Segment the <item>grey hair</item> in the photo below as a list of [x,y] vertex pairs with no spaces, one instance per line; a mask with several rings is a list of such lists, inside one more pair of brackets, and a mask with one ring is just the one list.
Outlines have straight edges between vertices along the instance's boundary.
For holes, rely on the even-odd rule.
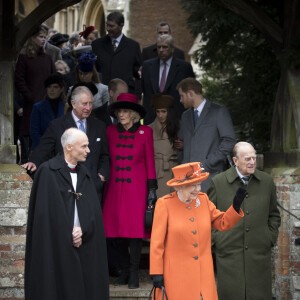
[[71,95],[71,101],[76,102],[74,103],[78,103],[80,99],[82,94],[85,94],[90,95],[94,102],[94,100],[93,95],[90,90],[90,89],[85,86],[80,86],[76,87],[73,91]]
[[174,40],[172,36],[168,34],[164,34],[159,36],[158,35],[157,42],[157,43],[161,42],[165,42],[172,48],[174,48]]
[[66,130],[61,137],[61,143],[64,151],[66,149],[66,145],[69,144],[74,145],[75,141],[76,143],[76,138],[80,135],[84,134],[85,133],[77,128],[73,127]]
[[249,146],[253,148],[256,154],[256,151],[252,145],[250,143],[241,141],[241,142],[236,143],[232,151],[232,155],[233,157],[237,157],[237,159],[240,155],[240,151],[241,147],[245,146]]

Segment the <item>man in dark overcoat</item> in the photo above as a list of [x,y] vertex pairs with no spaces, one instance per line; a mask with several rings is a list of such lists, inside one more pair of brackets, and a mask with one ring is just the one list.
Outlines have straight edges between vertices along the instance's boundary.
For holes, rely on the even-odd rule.
[[212,242],[215,248],[217,276],[217,283],[218,296],[220,300],[272,300],[271,251],[277,240],[278,234],[278,230],[281,220],[277,206],[276,189],[271,176],[263,172],[256,169],[256,153],[251,144],[244,142],[239,142],[234,146],[233,153],[233,160],[235,165],[226,171],[217,175],[212,179],[211,184],[207,192],[209,198],[216,206],[220,211],[226,211],[232,203],[236,189],[243,186],[247,191],[247,195],[241,207],[244,213],[244,218],[231,230],[227,232],[214,231],[212,234]]
[[173,38],[169,35],[160,35],[157,40],[157,49],[158,57],[145,61],[142,66],[142,90],[144,95],[143,98],[143,105],[147,112],[144,122],[147,125],[153,122],[156,116],[154,111],[150,104],[152,96],[157,93],[162,93],[170,95],[174,98],[174,103],[177,114],[178,114],[179,118],[184,110],[183,106],[180,102],[180,97],[176,88],[177,84],[182,80],[188,77],[195,77],[191,64],[187,62],[177,58],[173,55],[174,49],[174,43]]
[[97,57],[96,65],[97,69],[102,75],[102,83],[108,85],[110,79],[119,78],[125,81],[128,86],[129,92],[133,93],[135,90],[135,83],[134,79],[140,79],[139,70],[142,62],[140,46],[137,42],[125,36],[122,32],[124,24],[124,16],[119,12],[112,12],[107,17],[107,22],[106,22],[108,34],[104,37],[94,40],[92,44],[92,50]]
[[109,286],[105,239],[101,208],[93,181],[89,172],[82,163],[90,152],[88,139],[85,133],[75,128],[70,128],[64,132],[61,138],[63,152],[40,166],[35,177],[31,193],[28,214],[25,265],[25,298],[32,300],[109,300]]
[[51,121],[46,131],[42,137],[37,147],[33,150],[28,163],[24,164],[23,167],[30,171],[34,171],[44,162],[55,156],[57,154],[62,152],[62,146],[60,140],[63,133],[66,129],[73,127],[83,130],[87,135],[89,139],[90,152],[88,155],[86,160],[83,164],[87,167],[94,181],[100,200],[101,198],[104,181],[108,180],[109,176],[109,157],[106,133],[106,127],[104,123],[90,116],[93,105],[93,97],[91,92],[86,86],[79,86],[73,90],[71,97],[72,111],[55,120]]

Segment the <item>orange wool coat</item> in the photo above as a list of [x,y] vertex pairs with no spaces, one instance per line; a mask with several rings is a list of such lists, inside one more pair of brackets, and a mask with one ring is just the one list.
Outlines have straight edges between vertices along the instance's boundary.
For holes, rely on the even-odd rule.
[[[158,199],[155,210],[151,239],[150,250],[150,275],[163,274],[168,300],[201,300],[200,295],[206,300],[218,300],[215,282],[211,249],[211,227],[215,228],[220,231],[225,231],[231,229],[243,216],[243,212],[237,213],[232,206],[225,212],[218,211],[214,204],[210,201],[205,193],[199,193],[200,206],[195,207],[195,200],[190,204],[186,204],[180,201],[175,192]],[[157,289],[156,299],[161,299],[161,290]]]

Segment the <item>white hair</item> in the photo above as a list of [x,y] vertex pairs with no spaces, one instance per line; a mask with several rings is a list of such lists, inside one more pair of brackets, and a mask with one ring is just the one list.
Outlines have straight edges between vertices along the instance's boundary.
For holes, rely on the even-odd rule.
[[85,86],[80,86],[76,87],[73,91],[71,95],[71,101],[72,101],[76,103],[78,103],[80,99],[82,94],[86,94],[91,96],[92,100],[94,101],[93,95],[89,88],[88,88]]
[[66,149],[66,145],[69,144],[74,145],[78,137],[79,136],[83,134],[85,135],[85,133],[77,128],[70,128],[66,130],[61,137],[61,143],[64,150]]

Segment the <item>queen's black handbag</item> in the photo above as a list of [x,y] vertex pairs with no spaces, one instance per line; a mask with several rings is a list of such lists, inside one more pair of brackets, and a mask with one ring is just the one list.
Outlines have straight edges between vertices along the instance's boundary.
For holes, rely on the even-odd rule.
[[[156,300],[156,287],[153,286],[151,290],[149,295],[148,300],[151,300],[153,295],[153,300]],[[165,288],[163,287],[161,288],[162,292],[162,300],[168,300],[167,294]]]

